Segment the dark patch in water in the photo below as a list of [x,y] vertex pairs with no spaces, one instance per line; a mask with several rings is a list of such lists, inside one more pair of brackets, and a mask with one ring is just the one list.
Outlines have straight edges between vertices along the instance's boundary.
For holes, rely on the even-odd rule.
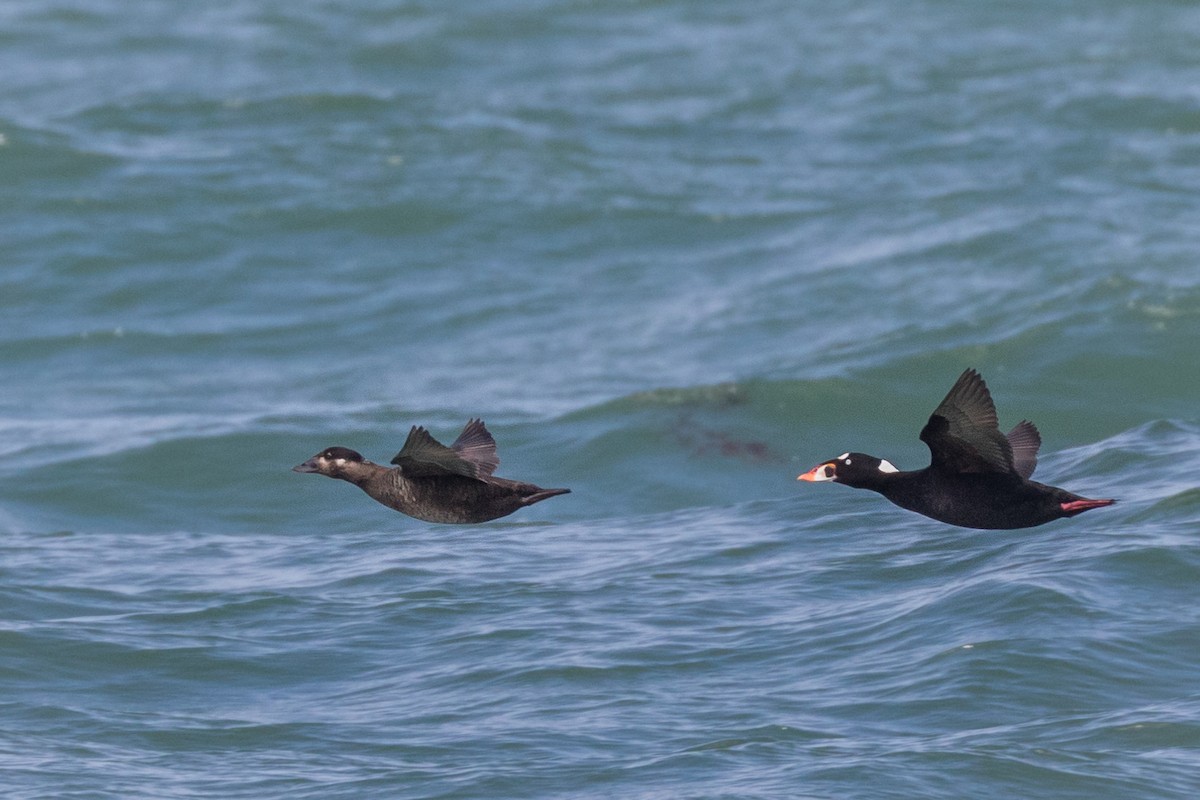
[[714,455],[756,463],[782,463],[787,460],[763,441],[739,438],[723,430],[703,426],[695,423],[687,415],[679,417],[679,421],[674,429],[675,439],[694,457],[705,457]]

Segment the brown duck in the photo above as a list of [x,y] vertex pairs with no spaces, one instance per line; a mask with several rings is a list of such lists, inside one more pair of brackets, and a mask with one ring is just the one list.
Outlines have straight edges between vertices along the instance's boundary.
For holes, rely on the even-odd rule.
[[293,468],[295,472],[321,474],[353,483],[381,504],[418,519],[440,523],[480,523],[508,515],[522,508],[571,490],[563,488],[545,489],[532,484],[496,477],[492,474],[499,464],[495,441],[481,419],[471,419],[451,447],[443,446],[422,426],[413,426],[402,449],[391,461],[396,467],[385,467],[366,460],[356,451],[343,447],[331,447]]

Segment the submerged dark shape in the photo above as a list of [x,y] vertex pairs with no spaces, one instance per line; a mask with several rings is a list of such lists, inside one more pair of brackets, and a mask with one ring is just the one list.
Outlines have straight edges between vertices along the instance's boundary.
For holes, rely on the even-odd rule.
[[888,462],[866,454],[849,452],[815,467],[797,478],[804,481],[831,481],[878,492],[898,506],[953,525],[984,529],[1012,529],[1030,527],[1114,503],[1114,499],[1088,499],[1059,488],[1029,480],[1036,467],[1041,438],[1032,422],[1022,421],[1006,435],[999,430],[995,407],[987,387],[978,372],[968,368],[960,377],[929,419],[919,436],[931,450],[931,464],[922,470],[900,471]]
[[446,447],[433,438],[423,426],[413,426],[403,447],[391,462],[395,467],[385,467],[366,460],[356,451],[342,447],[331,447],[292,469],[297,472],[321,474],[353,483],[377,501],[400,512],[425,521],[443,523],[479,523],[505,516],[521,508],[570,491],[564,488],[544,489],[536,485],[496,477],[492,474],[499,464],[495,441],[481,419],[471,419],[452,446]]
[[765,442],[741,437],[723,430],[706,426],[696,421],[690,413],[680,414],[671,430],[675,440],[689,450],[689,455],[696,457],[704,457],[715,455],[727,458],[735,458],[754,463],[785,462],[785,458]]

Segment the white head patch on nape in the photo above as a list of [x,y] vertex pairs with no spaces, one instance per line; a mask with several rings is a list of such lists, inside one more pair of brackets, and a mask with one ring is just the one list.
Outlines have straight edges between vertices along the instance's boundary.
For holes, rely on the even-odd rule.
[[881,460],[877,470],[886,473],[895,473],[900,471],[887,460]]

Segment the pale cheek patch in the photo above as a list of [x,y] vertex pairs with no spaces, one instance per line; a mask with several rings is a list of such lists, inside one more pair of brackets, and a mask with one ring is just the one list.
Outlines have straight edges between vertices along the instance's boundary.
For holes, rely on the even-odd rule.
[[887,460],[881,460],[881,461],[878,467],[879,471],[886,473],[895,473],[900,471]]

